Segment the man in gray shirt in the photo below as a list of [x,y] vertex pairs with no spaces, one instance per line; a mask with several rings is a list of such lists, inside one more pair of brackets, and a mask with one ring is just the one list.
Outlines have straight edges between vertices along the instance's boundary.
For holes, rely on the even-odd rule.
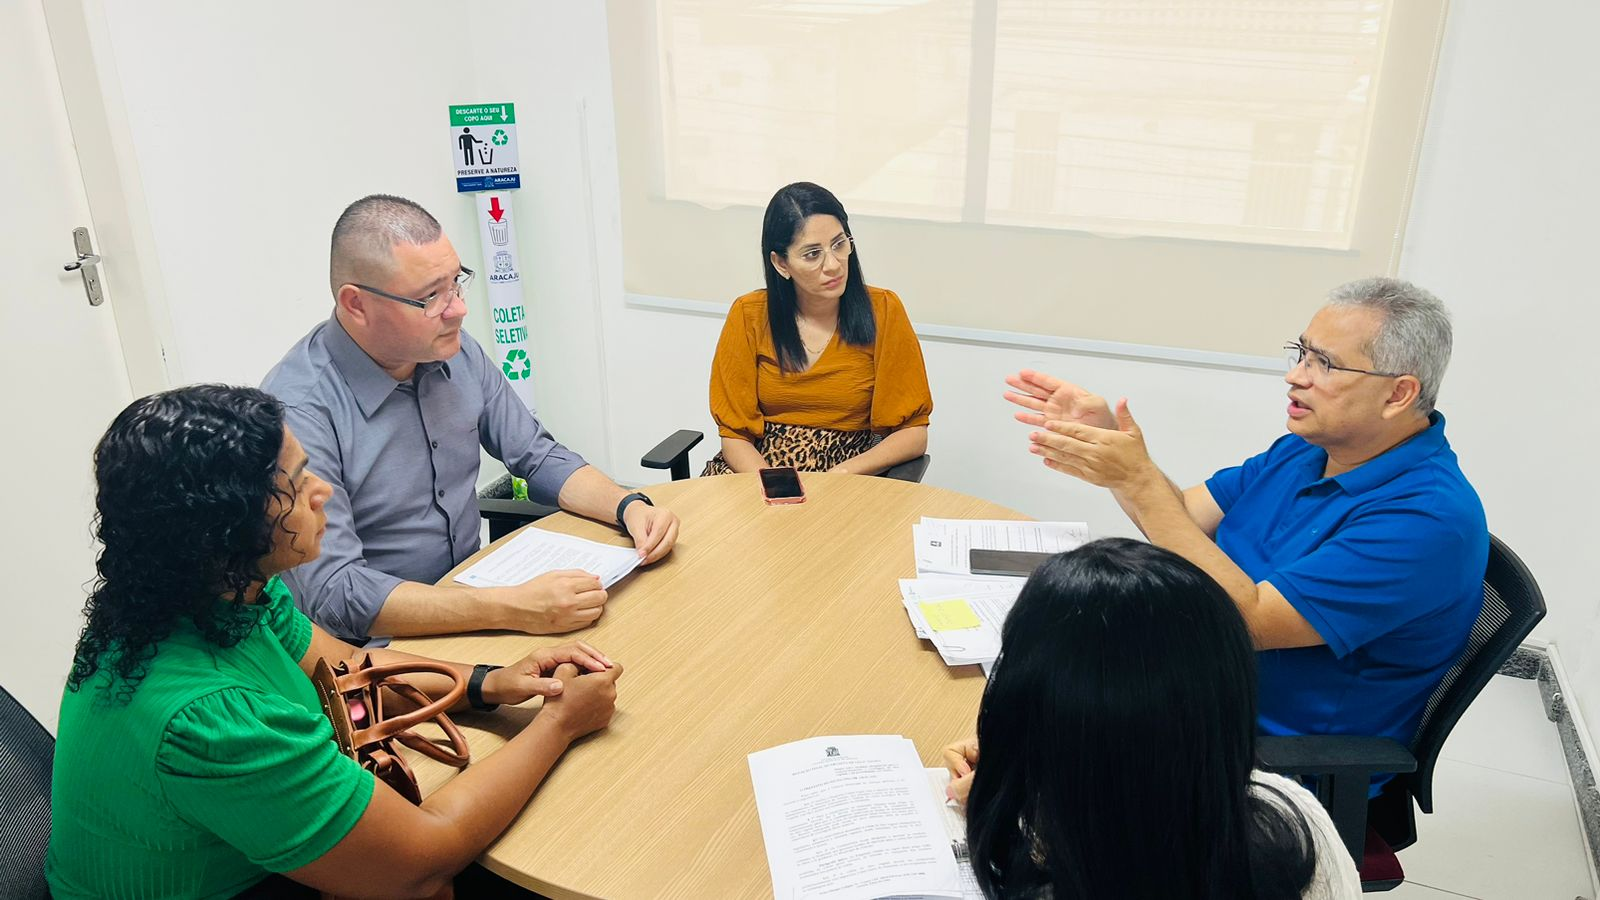
[[311,468],[333,487],[320,558],[283,574],[301,609],[328,630],[348,640],[493,629],[555,634],[587,626],[602,614],[607,595],[596,576],[575,570],[550,573],[512,587],[481,588],[433,583],[480,547],[476,490],[480,445],[528,483],[530,497],[599,521],[617,523],[631,536],[646,564],[669,553],[678,535],[678,518],[640,493],[629,493],[553,438],[517,397],[482,347],[461,329],[470,277],[436,219],[409,199],[375,194],[352,203],[335,224],[332,240],[330,282],[336,305],[332,316],[295,345],[261,384],[286,404],[286,422],[310,455]]

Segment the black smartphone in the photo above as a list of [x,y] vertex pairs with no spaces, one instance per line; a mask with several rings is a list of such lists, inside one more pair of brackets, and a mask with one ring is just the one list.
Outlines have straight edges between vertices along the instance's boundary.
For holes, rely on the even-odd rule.
[[972,548],[969,552],[970,571],[975,575],[993,575],[1028,576],[1040,565],[1055,554],[1025,551],[991,550]]
[[767,504],[792,504],[805,502],[805,498],[798,471],[792,467],[772,467],[759,469],[759,473],[764,497]]

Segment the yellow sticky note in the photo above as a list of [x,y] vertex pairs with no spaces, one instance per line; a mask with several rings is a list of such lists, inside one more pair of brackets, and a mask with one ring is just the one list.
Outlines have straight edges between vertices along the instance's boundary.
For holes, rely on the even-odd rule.
[[979,628],[982,622],[965,599],[952,599],[934,602],[918,602],[919,609],[933,631],[946,631]]

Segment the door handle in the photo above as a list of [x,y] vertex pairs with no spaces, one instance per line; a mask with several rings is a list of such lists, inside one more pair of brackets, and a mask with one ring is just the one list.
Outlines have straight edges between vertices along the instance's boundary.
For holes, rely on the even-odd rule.
[[73,262],[63,266],[65,271],[78,271],[81,275],[88,301],[91,306],[100,306],[103,302],[103,293],[97,267],[102,258],[94,253],[87,228],[79,227],[72,231],[77,259]]

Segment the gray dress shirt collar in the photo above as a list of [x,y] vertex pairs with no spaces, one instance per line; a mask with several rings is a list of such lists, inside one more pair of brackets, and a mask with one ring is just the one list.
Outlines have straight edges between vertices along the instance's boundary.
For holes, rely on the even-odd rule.
[[[370,419],[387,399],[393,395],[398,382],[367,354],[334,316],[330,318],[329,326],[322,334],[329,357],[339,371],[365,417]],[[418,365],[413,381],[420,381],[430,370],[439,369],[448,380],[451,374],[448,362],[432,362]]]

